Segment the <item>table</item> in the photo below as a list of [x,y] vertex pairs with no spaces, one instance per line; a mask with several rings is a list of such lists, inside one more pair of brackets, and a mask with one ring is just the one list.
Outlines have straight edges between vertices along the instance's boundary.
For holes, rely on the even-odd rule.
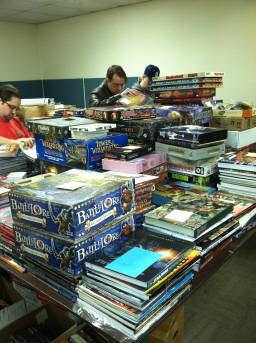
[[[148,335],[178,307],[194,292],[212,275],[232,256],[235,251],[249,239],[256,231],[256,226],[238,239],[234,238],[232,242],[218,255],[211,261],[198,273],[196,271],[192,282],[192,286],[190,291],[174,306],[156,323],[151,326],[151,327],[141,338],[133,342],[140,343],[146,343]],[[0,260],[0,268],[1,268],[14,276],[32,288],[40,292],[52,300],[57,304],[72,312],[73,302],[72,302],[49,287],[36,279],[27,273],[21,273],[17,271],[6,263]],[[115,339],[114,341],[118,343]]]

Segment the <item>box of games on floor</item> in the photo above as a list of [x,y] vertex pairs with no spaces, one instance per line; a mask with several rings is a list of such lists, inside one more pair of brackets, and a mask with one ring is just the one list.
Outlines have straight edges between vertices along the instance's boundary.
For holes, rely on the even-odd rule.
[[97,123],[93,120],[88,119],[69,117],[71,118],[62,118],[51,120],[42,120],[39,122],[30,121],[28,127],[30,131],[34,133],[36,146],[37,156],[41,159],[51,162],[55,162],[62,165],[75,168],[89,170],[101,169],[103,153],[106,148],[116,147],[126,145],[128,141],[127,135],[123,134],[117,135],[108,135],[109,129],[114,127],[117,124],[101,124]]
[[210,187],[215,186],[218,180],[218,166],[217,161],[221,155],[225,153],[225,141],[227,138],[227,130],[191,125],[165,128],[159,129],[156,143],[155,144],[155,150],[159,152],[162,151],[166,152],[170,163],[169,176],[171,180],[169,181],[176,181],[178,180]]

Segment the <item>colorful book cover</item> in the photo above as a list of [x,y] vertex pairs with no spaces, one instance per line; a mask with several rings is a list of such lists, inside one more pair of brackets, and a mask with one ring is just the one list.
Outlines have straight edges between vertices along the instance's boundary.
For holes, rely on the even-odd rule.
[[136,106],[145,104],[147,101],[147,96],[144,94],[140,93],[136,95],[131,95],[129,94],[125,95],[116,102],[121,105]]
[[232,203],[234,206],[233,213],[232,211],[234,218],[235,218],[243,214],[251,209],[256,206],[256,199],[251,197],[244,196],[232,193],[222,191],[218,191],[213,194],[210,196],[214,199],[228,203]]
[[149,213],[145,214],[145,223],[151,225],[164,228],[168,230],[176,232],[195,238],[205,231],[208,228],[220,220],[233,211],[233,204],[227,203],[207,197],[198,197],[188,196],[180,200],[173,200],[162,206],[157,208]]
[[210,188],[210,187],[187,183],[180,181],[168,182],[167,184],[163,184],[159,183],[160,184],[155,185],[155,191],[153,191],[153,203],[159,206],[163,205],[174,199],[178,201],[185,199],[188,195],[195,196],[206,196],[212,194],[217,190],[214,188]]
[[[112,276],[124,281],[126,281],[144,288],[144,289],[148,289],[167,274],[180,262],[186,252],[192,245],[192,243],[183,241],[175,238],[143,230],[136,230],[136,240],[129,244],[125,244],[121,241],[117,241],[105,248],[99,253],[93,256],[85,261],[85,267],[91,270],[99,271],[103,274]],[[110,270],[106,268],[110,263],[116,260],[127,252],[135,247],[162,254],[163,256],[153,263],[136,277],[132,277]]]

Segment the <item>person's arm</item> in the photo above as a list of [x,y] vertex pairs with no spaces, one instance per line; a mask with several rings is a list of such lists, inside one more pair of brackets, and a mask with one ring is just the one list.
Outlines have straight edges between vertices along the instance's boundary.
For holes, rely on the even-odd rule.
[[18,144],[22,142],[26,143],[25,144],[25,146],[32,147],[34,144],[34,139],[33,137],[25,138],[21,138],[16,140],[12,139],[4,138],[5,137],[0,137],[0,144]]
[[92,92],[89,97],[89,103],[90,107],[99,107],[112,106],[116,105],[117,101],[118,100],[122,97],[127,94],[136,95],[138,94],[138,91],[134,89],[131,89],[127,88],[127,89],[123,91],[123,92],[108,98],[109,99],[103,99],[102,101],[100,94],[99,96],[98,92]]

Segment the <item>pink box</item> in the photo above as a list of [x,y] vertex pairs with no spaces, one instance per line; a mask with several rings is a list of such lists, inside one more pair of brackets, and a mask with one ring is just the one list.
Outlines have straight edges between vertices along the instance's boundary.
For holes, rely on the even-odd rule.
[[153,152],[152,154],[146,155],[139,158],[134,159],[130,161],[123,161],[112,159],[102,159],[102,169],[129,173],[141,173],[157,166],[167,161],[167,154],[164,152]]

